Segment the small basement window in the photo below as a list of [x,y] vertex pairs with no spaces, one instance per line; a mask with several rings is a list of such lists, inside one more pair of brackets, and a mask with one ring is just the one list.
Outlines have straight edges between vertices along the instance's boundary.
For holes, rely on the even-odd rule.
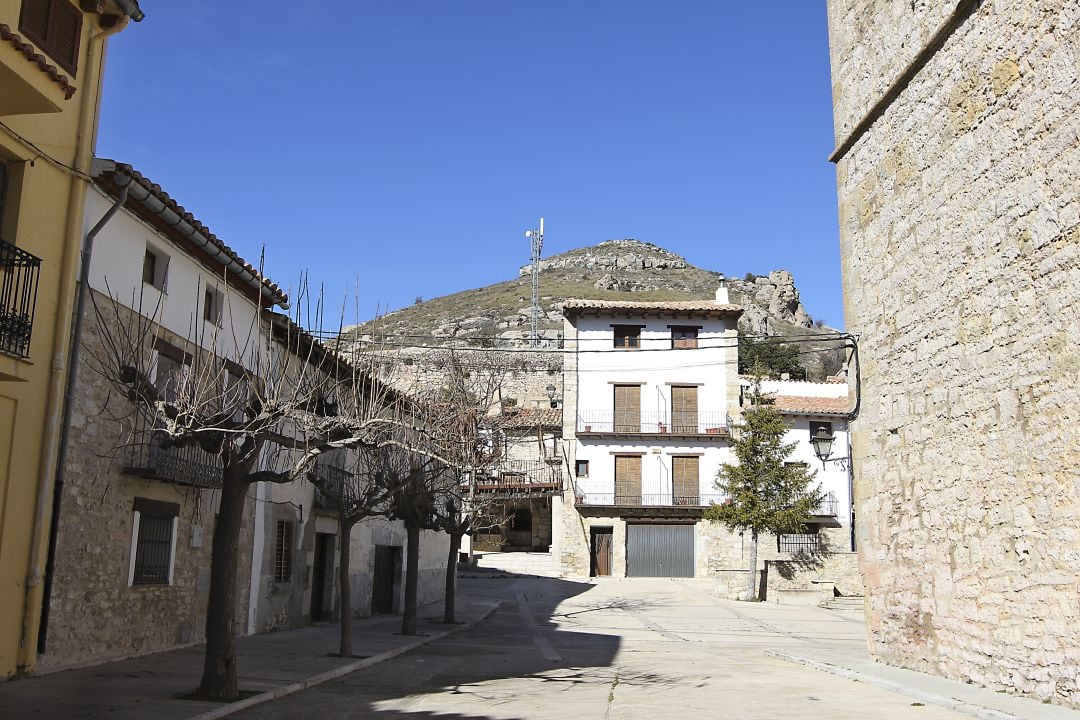
[[641,326],[633,325],[613,325],[614,337],[614,342],[613,347],[623,349],[638,349],[640,345]]
[[143,273],[143,282],[156,288],[159,290],[164,291],[166,283],[167,269],[169,259],[167,255],[153,248],[147,246],[144,256]]

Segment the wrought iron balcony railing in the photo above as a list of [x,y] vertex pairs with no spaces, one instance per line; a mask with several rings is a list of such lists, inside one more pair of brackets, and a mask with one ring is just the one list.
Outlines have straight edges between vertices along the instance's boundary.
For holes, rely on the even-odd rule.
[[315,492],[313,503],[316,508],[327,510],[339,510],[341,495],[347,483],[352,481],[353,474],[347,470],[323,463],[318,463],[315,468],[312,480],[315,487]]
[[837,517],[839,506],[838,500],[832,492],[826,494],[822,500],[815,509],[812,514],[816,516],[822,516]]
[[577,430],[579,434],[597,433],[601,434],[696,435],[717,435],[726,436],[731,423],[728,414],[723,411],[700,411],[696,413],[677,413],[651,412],[629,413],[611,410],[588,410],[578,413]]
[[669,493],[665,494],[620,495],[613,493],[585,493],[577,496],[577,505],[609,507],[703,507],[722,502],[725,497],[721,494],[673,495]]
[[0,352],[23,358],[28,357],[35,313],[39,274],[41,259],[15,246],[0,240]]
[[148,442],[135,444],[132,448],[128,465],[124,470],[129,474],[200,488],[218,488],[222,487],[223,467],[220,456],[208,453],[195,445],[180,447],[162,447],[155,437]]

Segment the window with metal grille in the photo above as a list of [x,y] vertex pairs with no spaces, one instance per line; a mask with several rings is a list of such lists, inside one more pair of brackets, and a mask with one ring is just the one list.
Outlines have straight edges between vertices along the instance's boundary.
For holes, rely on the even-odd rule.
[[691,349],[698,347],[698,332],[699,328],[696,326],[670,326],[671,334],[671,345],[672,349]]
[[274,582],[290,582],[292,571],[292,555],[294,524],[288,521],[278,520],[276,529],[274,572]]
[[81,40],[82,12],[67,0],[23,0],[19,24],[20,31],[61,67],[72,75],[76,76]]
[[624,349],[638,349],[640,346],[640,340],[641,326],[633,325],[613,325],[614,337],[614,347]]
[[135,585],[166,585],[170,583],[175,537],[175,525],[179,510],[178,504],[135,498],[133,558],[130,575],[130,584]]
[[777,536],[777,551],[799,554],[813,554],[818,552],[820,547],[820,536],[817,531],[817,527],[805,527],[801,533],[787,534],[781,534]]

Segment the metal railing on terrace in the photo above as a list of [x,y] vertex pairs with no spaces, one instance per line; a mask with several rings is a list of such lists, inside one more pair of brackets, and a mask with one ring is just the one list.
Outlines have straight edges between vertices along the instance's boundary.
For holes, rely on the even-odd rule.
[[36,306],[36,300],[41,259],[9,243],[0,240],[0,352],[23,358],[28,357]]
[[832,492],[826,494],[822,500],[815,509],[812,514],[818,516],[829,516],[834,517],[838,515],[839,504],[838,500]]
[[614,493],[587,493],[577,495],[577,504],[586,506],[621,507],[705,507],[723,502],[725,495],[716,493],[691,495],[674,495],[670,493],[630,495],[618,495]]
[[218,488],[222,487],[223,465],[220,456],[208,453],[196,445],[190,445],[182,447],[162,447],[161,439],[152,434],[146,441],[135,443],[131,447],[125,472],[143,477],[199,488]]
[[665,412],[651,411],[636,413],[627,413],[611,410],[585,410],[578,413],[577,426],[577,433],[630,434],[681,434],[726,435],[731,424],[730,416],[725,411],[700,411],[696,413],[680,413],[670,414]]
[[[536,460],[527,460],[505,459],[481,469],[476,473],[476,492],[521,493],[553,492],[562,490],[563,475],[561,461],[552,463]],[[467,479],[462,486],[468,488]]]

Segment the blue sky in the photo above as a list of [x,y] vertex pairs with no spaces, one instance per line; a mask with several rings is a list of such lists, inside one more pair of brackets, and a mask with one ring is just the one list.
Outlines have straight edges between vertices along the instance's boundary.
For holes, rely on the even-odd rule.
[[147,19],[111,40],[97,154],[134,164],[253,263],[266,246],[268,274],[284,286],[295,286],[304,268],[335,304],[358,284],[360,315],[511,278],[530,255],[523,231],[546,218],[545,256],[612,238],[636,237],[684,255],[693,264],[739,276],[782,268],[793,271],[808,312],[834,326],[843,326],[834,169],[826,160],[833,143],[826,18],[824,0],[742,3],[711,0],[332,0],[232,2],[142,0]]

